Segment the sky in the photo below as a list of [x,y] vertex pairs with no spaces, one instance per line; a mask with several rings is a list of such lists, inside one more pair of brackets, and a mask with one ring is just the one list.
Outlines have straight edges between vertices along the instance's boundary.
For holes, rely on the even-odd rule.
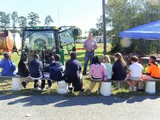
[[38,13],[42,25],[44,25],[44,20],[47,15],[51,15],[54,21],[53,26],[67,26],[74,25],[82,29],[83,33],[91,28],[96,28],[97,19],[102,15],[102,0],[10,0],[6,1],[4,0],[0,0],[0,11],[3,11],[7,13],[11,13],[15,10],[18,14],[18,16],[26,16],[27,18],[28,13],[33,12]]

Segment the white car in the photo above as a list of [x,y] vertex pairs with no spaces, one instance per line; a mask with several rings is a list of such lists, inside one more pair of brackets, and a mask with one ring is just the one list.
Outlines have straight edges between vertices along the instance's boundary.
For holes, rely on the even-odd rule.
[[85,39],[78,39],[77,38],[76,43],[84,43]]

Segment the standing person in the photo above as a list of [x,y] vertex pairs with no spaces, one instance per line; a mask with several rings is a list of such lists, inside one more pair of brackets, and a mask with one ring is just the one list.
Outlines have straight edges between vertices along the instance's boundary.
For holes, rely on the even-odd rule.
[[37,90],[39,89],[39,83],[40,81],[41,83],[40,78],[42,78],[42,63],[39,59],[39,55],[35,53],[33,57],[33,60],[29,62],[29,67],[30,75],[34,80],[34,89]]
[[4,57],[0,62],[0,68],[2,68],[1,75],[2,76],[14,76],[17,74],[15,73],[16,67],[14,63],[11,59],[11,55],[7,52],[6,51],[3,55]]
[[[127,78],[125,79],[130,80],[140,80],[142,78],[143,66],[139,63],[138,62],[139,60],[137,56],[132,56],[130,61],[131,61],[132,64],[129,66],[129,73]],[[136,91],[137,87],[136,86],[137,82],[136,82],[130,81],[132,82],[126,82],[131,86],[129,87],[131,91]]]
[[[115,53],[114,55],[114,59],[115,61],[112,67],[113,71],[112,80],[124,80],[126,78],[127,74],[126,69],[127,69],[126,62],[125,62],[121,53]],[[120,84],[118,81],[117,86],[118,90],[120,88]]]
[[73,51],[70,55],[70,60],[67,61],[65,67],[66,72],[65,70],[65,72],[66,82],[70,84],[72,83],[73,87],[74,87],[74,91],[76,92],[78,91],[82,91],[82,92],[84,91],[83,87],[82,76],[81,71],[82,67],[80,61],[76,60],[76,53],[74,52]]
[[85,53],[85,57],[84,66],[83,75],[86,75],[87,67],[89,59],[90,61],[90,66],[92,62],[92,59],[94,55],[95,51],[94,53],[95,49],[99,48],[98,47],[97,44],[98,43],[94,40],[93,35],[94,34],[90,33],[87,40],[84,42],[84,48],[86,52]]
[[[92,91],[93,87],[95,86],[96,82],[94,82],[94,81],[98,80],[96,81],[101,80],[107,80],[107,73],[106,68],[104,64],[100,62],[100,58],[98,56],[94,56],[92,60],[92,62],[91,66],[89,70],[89,74],[91,77],[93,81],[92,80],[91,84],[89,88],[89,91]],[[100,90],[101,83],[100,82],[98,90]]]
[[[22,56],[18,64],[18,71],[17,75],[20,75],[22,77],[29,77],[29,69],[27,65],[28,56],[27,53],[22,53]],[[26,85],[31,81],[28,79],[24,81],[23,80],[22,85],[25,89],[26,87]]]
[[107,55],[106,54],[103,58],[103,64],[105,65],[107,73],[107,79],[110,80],[111,80],[112,76],[112,66],[110,62],[110,57]]

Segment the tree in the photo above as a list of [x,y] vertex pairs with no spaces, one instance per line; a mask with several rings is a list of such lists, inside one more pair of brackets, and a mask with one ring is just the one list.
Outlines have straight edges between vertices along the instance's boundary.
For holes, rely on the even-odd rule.
[[4,13],[6,12],[0,11],[0,26],[1,28],[5,28],[5,30],[8,26],[9,28],[10,22],[10,14],[8,13],[9,14]]
[[[120,41],[118,35],[120,31],[123,31],[130,28],[153,21],[158,20],[160,19],[159,13],[160,9],[160,5],[159,4],[155,5],[153,5],[147,0],[141,0],[143,1],[137,0],[108,0],[106,4],[106,21],[107,27],[113,28],[112,29],[109,33],[107,30],[107,35],[110,36],[115,35],[113,42],[114,48],[114,49],[118,49],[115,51],[119,51],[121,50]],[[97,27],[100,32],[102,29],[102,18],[101,16],[98,20]],[[132,47],[135,49],[136,49],[136,47]]]
[[53,20],[51,16],[49,15],[47,15],[45,19],[45,25],[49,26],[52,22],[53,24]]
[[28,25],[33,27],[34,26],[35,26],[40,23],[38,14],[33,12],[29,13],[28,14],[27,19],[29,20]]
[[27,26],[27,18],[23,16],[20,16],[19,19],[19,26],[22,27],[22,28]]
[[0,12],[0,27],[3,28],[4,28],[4,22],[5,12],[1,11]]
[[74,38],[75,40],[80,39],[82,34],[82,30],[81,29],[77,27],[72,27],[74,28],[71,28],[73,32],[75,28],[76,29],[78,30],[76,30],[78,33],[78,35],[74,36]]
[[92,28],[89,30],[89,33],[93,33],[94,36],[97,36],[102,35],[99,31],[98,29]]
[[18,13],[14,11],[11,15],[12,20],[13,24],[12,25],[14,31],[16,28],[16,23],[18,23],[19,17],[18,18]]

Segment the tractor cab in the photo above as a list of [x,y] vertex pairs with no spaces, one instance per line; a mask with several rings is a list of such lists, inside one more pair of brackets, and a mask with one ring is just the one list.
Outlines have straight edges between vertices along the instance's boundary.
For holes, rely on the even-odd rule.
[[48,58],[55,54],[61,54],[62,61],[60,62],[64,62],[64,52],[62,52],[63,49],[67,49],[67,51],[70,51],[75,50],[75,42],[73,33],[74,29],[69,27],[66,28],[62,27],[58,28],[53,26],[38,26],[34,27],[26,27],[22,30],[23,32],[22,40],[23,38],[22,47],[22,55],[24,51],[25,52],[28,54],[28,61],[30,61],[33,59],[33,55],[36,53],[39,54],[40,58],[41,62],[42,61],[44,67],[47,64],[49,64],[49,62]]

